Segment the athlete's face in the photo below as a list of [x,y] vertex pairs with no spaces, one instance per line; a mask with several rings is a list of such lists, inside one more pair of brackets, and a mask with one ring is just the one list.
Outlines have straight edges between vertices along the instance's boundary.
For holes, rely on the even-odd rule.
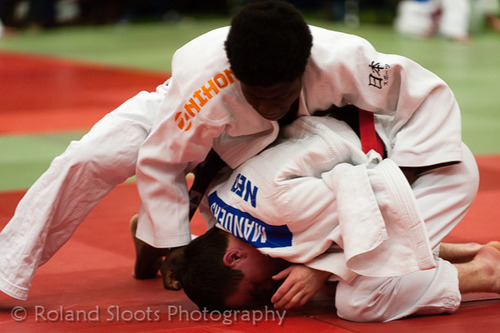
[[[288,265],[284,260],[272,258],[265,255],[260,252],[251,245],[242,241],[231,235],[230,236],[230,242],[224,260],[225,264],[234,269],[241,270],[244,276],[235,293],[227,297],[225,301],[227,306],[232,309],[253,308],[269,304],[271,299],[281,282],[272,280],[272,276],[278,273]],[[229,255],[232,258],[225,258]]]
[[297,78],[296,80],[292,81],[264,87],[260,86],[251,86],[241,83],[242,93],[249,104],[264,118],[270,120],[278,120],[284,117],[290,109],[292,105],[299,97],[302,86],[302,78]]

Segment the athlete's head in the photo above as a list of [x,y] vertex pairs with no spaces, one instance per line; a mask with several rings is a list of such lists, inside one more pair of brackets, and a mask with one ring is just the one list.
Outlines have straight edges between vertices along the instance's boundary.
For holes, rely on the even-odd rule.
[[308,26],[300,12],[289,3],[278,1],[258,1],[245,6],[232,20],[230,30],[225,45],[226,52],[232,69],[236,77],[246,85],[255,86],[270,86],[280,83],[293,81],[303,74],[311,51],[312,43],[312,37]]
[[291,105],[299,96],[302,84],[301,79],[311,53],[312,41],[312,36],[308,26],[300,12],[289,3],[277,1],[258,1],[245,6],[232,20],[231,27],[225,45],[226,53],[232,70],[241,83],[243,92],[249,103],[265,118],[272,120],[280,119],[289,110]]
[[178,276],[184,290],[188,297],[202,309],[215,310],[250,308],[270,303],[270,299],[277,287],[278,283],[272,280],[272,276],[284,268],[285,263],[281,260],[271,258],[262,254],[251,245],[218,228],[214,227],[201,236],[193,240],[185,249],[185,264],[179,269]]

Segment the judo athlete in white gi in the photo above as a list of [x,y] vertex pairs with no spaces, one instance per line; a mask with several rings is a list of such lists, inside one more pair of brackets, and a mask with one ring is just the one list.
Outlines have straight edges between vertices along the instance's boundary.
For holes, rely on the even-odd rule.
[[471,0],[405,0],[398,3],[397,10],[397,14],[394,23],[396,30],[405,35],[424,38],[429,38],[438,34],[456,41],[464,42],[470,40],[469,28],[469,24],[471,12]]
[[[441,79],[407,58],[379,53],[365,40],[359,37],[307,25],[299,11],[284,2],[266,1],[246,6],[232,21],[231,26],[213,30],[191,41],[177,51],[172,59],[172,77],[153,92],[141,92],[104,117],[79,142],[72,142],[62,155],[54,159],[49,168],[29,190],[20,202],[13,217],[0,234],[0,290],[15,298],[26,300],[36,269],[48,260],[66,242],[96,204],[116,186],[135,174],[141,200],[136,237],[155,248],[166,249],[188,245],[191,239],[189,220],[189,198],[185,176],[205,159],[211,148],[233,169],[258,153],[275,140],[279,131],[278,120],[306,116],[317,110],[327,110],[331,105],[343,106],[349,103],[376,114],[376,127],[383,136],[388,156],[404,171],[417,175],[421,167],[432,167],[453,163],[463,167],[463,160],[469,154],[462,145],[460,111],[453,93]],[[426,177],[441,177],[445,172],[449,178],[458,177],[472,188],[464,198],[449,192],[435,191],[433,181],[415,191],[417,199],[427,208],[439,201],[438,213],[468,198],[475,189],[474,178],[463,178],[456,168],[436,168],[427,171]],[[431,239],[439,239],[450,231],[451,226],[442,228],[429,228]],[[136,278],[155,277],[158,270],[140,276],[136,268]],[[448,210],[458,220],[464,213]]]
[[[210,242],[220,243],[220,235],[211,232],[199,238],[186,248],[186,262],[179,275],[185,291],[201,308],[221,307],[238,308],[257,305],[273,292],[272,274],[278,280],[288,275],[290,271],[279,272],[287,266],[277,258],[293,263],[303,264],[319,272],[302,279],[303,287],[312,284],[312,290],[322,285],[322,278],[337,281],[336,306],[340,317],[355,321],[388,321],[415,314],[432,314],[455,311],[461,300],[457,268],[438,254],[444,230],[451,230],[468,208],[473,195],[470,190],[477,180],[475,161],[470,153],[464,154],[463,163],[442,168],[440,172],[421,176],[411,187],[398,166],[391,159],[383,159],[376,151],[362,152],[360,141],[352,129],[343,122],[329,117],[301,117],[283,129],[277,143],[220,178],[210,190],[203,214],[209,223],[232,234],[226,251],[213,258]],[[242,270],[244,277],[231,294],[216,298],[211,294],[209,283],[217,283],[208,277],[221,277],[211,271],[219,269],[218,260],[228,267]],[[301,305],[312,295],[288,284],[272,298],[283,298],[282,305],[296,297]],[[443,191],[455,197],[444,206],[428,200],[430,185],[435,195]],[[456,246],[468,251],[465,257],[474,256],[480,247],[472,244],[465,246],[445,244],[449,250]],[[497,258],[489,266],[500,265],[500,242],[487,245]],[[496,291],[500,293],[500,275],[496,273]],[[262,253],[257,254],[242,242],[249,243]],[[290,291],[290,300],[283,296]]]

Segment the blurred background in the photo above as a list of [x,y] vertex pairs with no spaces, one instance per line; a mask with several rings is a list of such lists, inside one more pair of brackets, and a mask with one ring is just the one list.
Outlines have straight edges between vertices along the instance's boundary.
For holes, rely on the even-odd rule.
[[[252,0],[35,0],[0,0],[0,49],[7,49],[50,54],[134,66],[168,70],[170,56],[176,48],[205,31],[228,24],[233,14],[242,6]],[[381,51],[408,54],[412,58],[421,56],[415,48],[437,47],[431,41],[438,40],[439,45],[448,45],[450,41],[465,44],[490,38],[496,43],[500,37],[500,0],[287,0],[301,10],[311,24],[360,35],[368,39]],[[429,57],[449,56],[450,63],[459,54],[433,49]],[[150,52],[154,59],[140,59]],[[480,47],[481,43],[471,44],[466,48]],[[485,58],[489,54],[480,54]]]
[[[0,17],[4,35],[12,34],[16,29],[36,30],[71,25],[122,24],[145,21],[180,21],[191,17],[214,16],[231,16],[243,5],[252,0],[213,0],[209,1],[197,0],[0,0]],[[350,26],[357,26],[361,23],[366,24],[381,24],[390,25],[395,22],[398,31],[418,35],[425,31],[427,38],[433,34],[425,24],[432,24],[434,28],[448,25],[443,29],[436,29],[444,35],[453,38],[458,37],[450,31],[461,29],[468,33],[472,32],[477,33],[485,24],[496,30],[500,30],[498,0],[380,0],[376,1],[362,0],[287,0],[305,13],[325,20],[342,22]],[[399,27],[398,20],[400,18],[406,27]]]
[[[241,6],[251,1],[245,0],[213,0],[209,1],[197,0],[44,0],[2,0],[0,10],[2,20],[5,26],[17,27],[44,28],[70,24],[108,24],[147,20],[178,20],[191,15],[213,15],[230,16]],[[351,20],[354,24],[358,14],[362,14],[371,21],[379,23],[389,23],[394,15],[398,0],[380,0],[375,2],[366,0],[351,1],[337,0],[290,0],[294,5],[304,11],[313,12],[326,19],[343,20]]]
[[[379,52],[399,54],[414,60],[443,78],[452,88],[462,109],[463,139],[477,156],[500,154],[500,49],[499,0],[356,0],[289,0],[302,11],[310,24],[358,35],[370,41]],[[176,49],[201,34],[215,28],[228,25],[233,14],[248,1],[241,0],[0,0],[0,52],[14,52],[125,69],[153,72],[163,79],[169,76],[171,58]],[[0,172],[5,176],[0,181],[0,190],[26,188],[44,171],[52,159],[63,151],[70,140],[78,139],[88,128],[78,131],[54,134],[44,133],[50,147],[39,147],[40,137],[27,133],[5,134],[0,132]],[[7,93],[12,77],[0,76],[0,116],[9,107],[2,103],[2,93]],[[144,89],[151,89],[162,82],[158,80]],[[102,105],[103,114],[113,109]],[[15,180],[7,183],[7,177]],[[22,164],[31,165],[22,169]]]

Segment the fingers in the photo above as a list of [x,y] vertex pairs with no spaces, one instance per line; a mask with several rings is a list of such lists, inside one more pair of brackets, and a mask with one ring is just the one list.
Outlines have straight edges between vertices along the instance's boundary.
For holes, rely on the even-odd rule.
[[282,308],[286,310],[304,305],[323,285],[329,274],[328,272],[315,270],[303,265],[293,265],[282,271],[272,278],[276,280],[285,279],[283,283],[273,296],[271,300],[275,308]]
[[175,267],[168,263],[167,264],[167,260],[164,260],[161,265],[160,268],[164,288],[168,290],[178,290],[182,289],[182,288],[181,282],[174,278],[174,275]]
[[281,280],[286,279],[281,286],[280,286],[271,299],[271,302],[274,303],[278,302],[282,297],[288,293],[293,286],[293,282],[286,278],[290,275],[292,266],[290,266],[272,277],[273,280],[277,281]]
[[280,291],[281,287],[272,298],[272,302],[275,308],[279,309],[283,309],[287,310],[304,305],[312,296],[309,292],[309,290],[305,289],[303,284],[299,283],[294,284],[289,288],[284,289]]
[[275,281],[283,280],[284,279],[290,274],[292,266],[290,266],[285,269],[272,277]]
[[183,269],[185,260],[184,257],[184,246],[179,248],[171,249],[166,257],[162,262],[160,267],[160,271],[163,281],[164,288],[170,290],[178,290],[182,289],[182,285],[178,278],[178,274],[179,270]]
[[304,305],[309,300],[312,295],[311,294],[310,289],[306,283],[307,278],[301,274],[301,266],[291,266],[272,277],[273,279],[278,280],[286,279],[270,300],[276,308],[282,308],[287,310],[296,307]]
[[277,303],[281,303],[284,296],[288,295],[287,299],[290,298],[290,294],[292,289],[294,286],[293,282],[287,279],[278,289],[271,299],[271,302],[276,305]]

